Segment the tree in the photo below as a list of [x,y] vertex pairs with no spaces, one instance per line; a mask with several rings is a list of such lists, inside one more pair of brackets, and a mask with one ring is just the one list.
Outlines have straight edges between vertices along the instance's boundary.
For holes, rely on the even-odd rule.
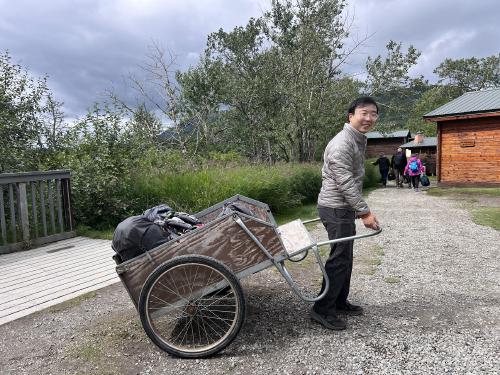
[[200,60],[196,67],[188,69],[185,73],[177,72],[176,79],[181,88],[181,99],[186,118],[190,119],[193,126],[193,130],[196,135],[194,138],[195,149],[201,148],[208,152],[227,147],[228,143],[221,140],[220,133],[226,129],[220,123],[223,110],[221,106],[223,102],[223,88],[226,83],[226,77],[223,65],[218,61],[212,61],[205,55]]
[[64,124],[63,120],[62,103],[56,101],[47,85],[47,77],[35,79],[19,64],[14,64],[8,52],[4,52],[0,57],[0,172],[37,170],[49,157],[54,150],[61,145]]
[[380,131],[391,131],[400,129],[407,120],[408,114],[411,110],[414,104],[420,97],[430,87],[428,83],[422,76],[415,78],[410,77],[409,72],[410,68],[415,65],[421,53],[410,45],[405,53],[402,49],[402,44],[391,41],[387,45],[387,54],[385,58],[380,55],[374,58],[368,57],[366,64],[367,78],[365,85],[366,94],[375,97],[381,108],[381,114],[377,127]]
[[434,71],[440,78],[439,83],[445,83],[448,85],[457,87],[461,93],[469,91],[475,91],[495,87],[500,87],[500,54],[482,58],[473,57],[454,60],[449,58],[444,60]]
[[335,113],[331,111],[337,96],[342,95],[333,90],[346,82],[349,89],[353,80],[341,79],[340,67],[352,51],[344,48],[344,40],[348,35],[348,28],[341,15],[345,5],[345,1],[327,0],[274,0],[270,11],[256,19],[250,19],[245,27],[237,27],[230,32],[220,30],[209,35],[204,58],[201,64],[182,76],[180,80],[187,99],[194,107],[200,106],[215,115],[216,121],[202,123],[217,130],[205,132],[212,135],[212,144],[226,140],[235,148],[256,160],[268,160],[306,161],[315,159],[320,137],[325,131],[325,125],[334,123]]
[[[132,117],[135,131],[146,133],[141,136],[150,143],[158,147],[162,143],[179,150],[187,155],[190,140],[193,136],[190,119],[186,115],[181,90],[177,81],[176,58],[172,52],[163,48],[155,42],[149,49],[146,60],[140,67],[144,76],[129,75],[128,79],[131,86],[140,96],[135,108],[112,92],[108,94],[114,102],[127,112]],[[138,135],[137,139],[142,138]]]
[[441,77],[437,84],[430,86],[428,90],[422,93],[411,109],[407,117],[406,127],[413,132],[422,131],[425,135],[434,136],[436,132],[435,124],[424,121],[422,118],[425,114],[458,97],[468,91],[473,91],[500,86],[500,55],[478,59],[474,57],[466,59],[457,59],[459,60],[446,59],[433,71]]
[[130,208],[134,201],[128,196],[128,189],[132,183],[131,171],[140,155],[124,124],[124,115],[122,110],[105,105],[101,106],[96,104],[83,118],[75,122],[68,132],[68,142],[72,146],[62,150],[64,166],[72,171],[72,187],[73,211],[77,222],[82,223],[96,227],[101,226],[105,228],[118,222],[131,213]]
[[456,87],[440,85],[434,85],[420,96],[420,98],[416,101],[407,115],[407,119],[404,127],[408,129],[414,134],[421,132],[428,136],[436,136],[436,126],[434,122],[424,121],[422,117],[427,113],[443,105],[461,95]]

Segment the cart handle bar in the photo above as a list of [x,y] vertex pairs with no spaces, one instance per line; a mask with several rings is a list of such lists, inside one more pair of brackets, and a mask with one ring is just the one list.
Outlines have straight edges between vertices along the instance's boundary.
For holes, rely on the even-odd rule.
[[[234,214],[233,217],[236,222],[249,236],[264,253],[275,266],[295,292],[300,298],[307,302],[315,302],[325,297],[329,290],[329,279],[317,247],[329,244],[347,241],[371,236],[379,234],[382,230],[381,228],[378,230],[371,233],[360,235],[341,238],[312,244],[291,254],[287,258],[280,261],[276,260],[266,248],[254,235],[237,214]],[[323,276],[325,284],[325,288],[321,294],[315,297],[308,297],[301,292],[286,267],[284,261],[289,258],[309,250],[310,248],[313,251]],[[317,219],[309,220],[302,223],[314,222],[320,220],[318,217]]]
[[[284,261],[280,261],[279,264],[274,263],[278,269],[297,295],[306,302],[315,302],[325,297],[329,290],[329,279],[320,256],[318,249],[319,246],[321,246],[353,240],[377,235],[382,232],[382,227],[371,233],[364,234],[340,238],[311,244],[289,255],[288,258],[295,256],[303,252],[306,254],[301,260],[302,260],[307,256],[307,252],[312,249],[323,275],[325,288],[321,294],[316,297],[310,297],[303,295],[301,291],[297,288],[296,284],[286,267]],[[319,219],[309,220],[308,222],[318,221]]]
[[323,246],[326,245],[331,244],[348,241],[358,239],[369,237],[377,235],[382,232],[382,228],[379,227],[379,229],[370,233],[363,234],[346,237],[344,237],[337,239],[319,242],[315,245],[319,246]]

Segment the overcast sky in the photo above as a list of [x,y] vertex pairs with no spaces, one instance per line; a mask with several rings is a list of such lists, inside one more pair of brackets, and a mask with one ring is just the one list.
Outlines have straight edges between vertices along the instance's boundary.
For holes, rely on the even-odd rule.
[[[29,69],[36,76],[48,75],[50,87],[58,100],[65,102],[64,110],[68,117],[81,116],[96,101],[103,100],[106,89],[122,90],[124,77],[137,70],[137,65],[144,61],[148,46],[154,41],[174,52],[178,57],[179,68],[183,69],[197,62],[200,53],[204,50],[208,33],[222,28],[228,31],[239,25],[245,25],[250,17],[258,17],[269,7],[270,1],[263,0],[9,0],[0,0],[0,51],[8,50],[14,61]],[[361,38],[367,35],[372,35],[353,58],[348,68],[352,72],[362,73],[366,57],[383,53],[388,40],[401,41],[406,49],[412,43],[422,54],[412,74],[423,74],[428,80],[435,81],[432,70],[446,58],[485,57],[500,53],[500,0],[349,0],[349,13],[354,17],[353,34]]]

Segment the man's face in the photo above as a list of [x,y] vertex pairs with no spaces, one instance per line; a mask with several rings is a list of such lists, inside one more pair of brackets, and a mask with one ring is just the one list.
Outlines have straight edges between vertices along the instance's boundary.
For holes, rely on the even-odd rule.
[[349,122],[354,128],[362,133],[368,132],[373,126],[378,119],[378,115],[376,106],[372,104],[368,104],[368,105],[356,107],[354,114],[349,114]]

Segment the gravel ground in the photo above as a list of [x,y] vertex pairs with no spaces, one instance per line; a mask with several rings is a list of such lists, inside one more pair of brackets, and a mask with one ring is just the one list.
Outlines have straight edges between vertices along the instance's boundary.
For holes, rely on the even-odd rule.
[[[201,360],[184,360],[171,357],[157,349],[149,340],[143,331],[136,312],[124,288],[118,284],[4,325],[0,327],[0,374],[308,374],[402,374],[452,373],[457,374],[500,374],[500,232],[473,223],[468,212],[455,200],[428,196],[425,192],[416,193],[411,190],[390,187],[372,192],[367,200],[385,228],[381,235],[355,241],[355,261],[350,300],[365,306],[365,316],[347,317],[348,329],[340,332],[332,332],[311,321],[308,314],[310,304],[303,302],[294,295],[277,271],[268,269],[243,280],[247,304],[246,321],[236,340],[225,350],[212,358]],[[309,256],[301,267],[294,265],[291,272],[305,285],[316,291],[321,275]],[[316,227],[310,230],[320,238],[325,238],[322,228]]]

